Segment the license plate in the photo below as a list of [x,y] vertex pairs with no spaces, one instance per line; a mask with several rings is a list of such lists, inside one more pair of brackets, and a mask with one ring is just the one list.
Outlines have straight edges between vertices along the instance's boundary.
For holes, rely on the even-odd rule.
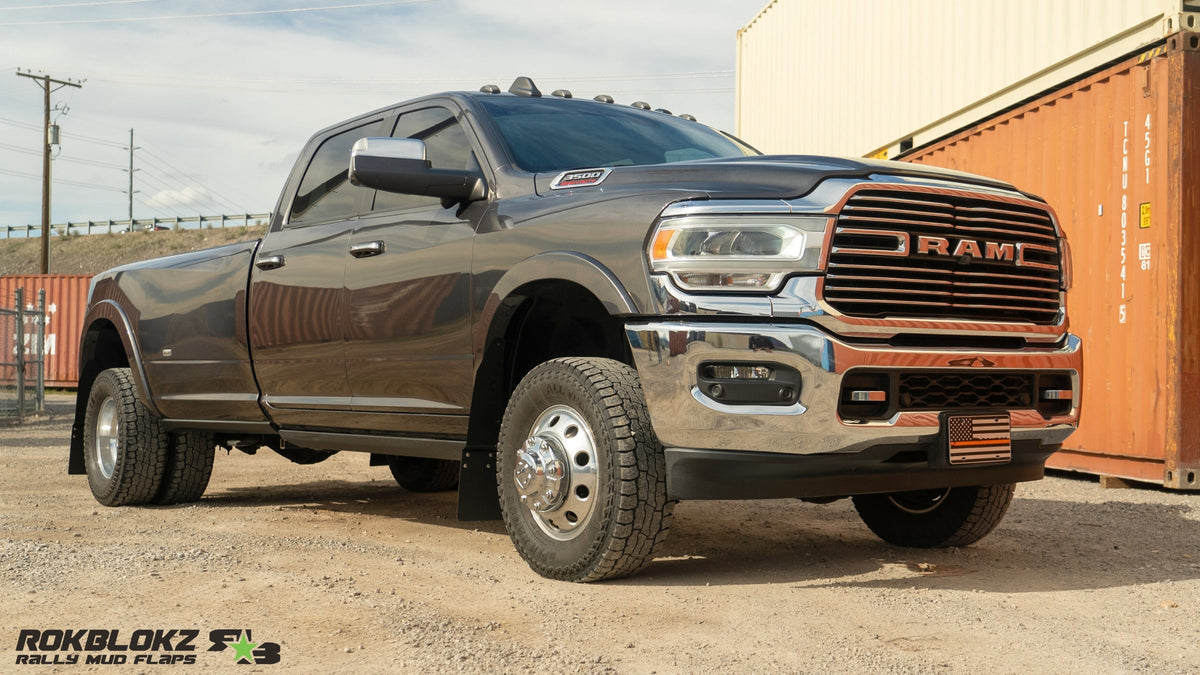
[[961,465],[1002,463],[1011,461],[1011,428],[1009,414],[948,416],[946,423],[946,436],[948,440],[949,461],[951,465]]

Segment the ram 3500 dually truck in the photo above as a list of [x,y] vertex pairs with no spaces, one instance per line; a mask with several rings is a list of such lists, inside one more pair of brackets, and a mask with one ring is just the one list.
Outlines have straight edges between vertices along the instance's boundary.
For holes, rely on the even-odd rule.
[[206,489],[217,446],[253,453],[264,446],[303,464],[343,451],[365,452],[409,490],[458,489],[460,518],[502,517],[518,551],[537,573],[557,580],[592,581],[630,574],[649,564],[666,535],[676,500],[798,498],[820,502],[850,497],[867,526],[886,541],[903,546],[962,546],[993,530],[1011,502],[1015,482],[1042,478],[1045,460],[1078,425],[1082,345],[1068,330],[1064,296],[1070,284],[1069,248],[1052,210],[1042,200],[996,180],[898,163],[806,156],[764,156],[733,137],[664,110],[542,92],[526,77],[509,88],[432,95],[365,114],[316,133],[301,152],[262,239],[119,267],[94,278],[82,341],[80,389],[68,468],[87,475],[94,496],[106,506],[196,501]]

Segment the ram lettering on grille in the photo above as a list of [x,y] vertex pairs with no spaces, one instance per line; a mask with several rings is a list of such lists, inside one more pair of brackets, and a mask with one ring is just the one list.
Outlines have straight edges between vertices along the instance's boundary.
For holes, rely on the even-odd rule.
[[1061,263],[1056,230],[1048,211],[1033,204],[1017,204],[990,198],[881,189],[863,189],[851,196],[839,215],[822,292],[829,305],[847,316],[877,318],[949,318],[979,321],[1024,322],[1047,325],[1057,322],[1061,308]]

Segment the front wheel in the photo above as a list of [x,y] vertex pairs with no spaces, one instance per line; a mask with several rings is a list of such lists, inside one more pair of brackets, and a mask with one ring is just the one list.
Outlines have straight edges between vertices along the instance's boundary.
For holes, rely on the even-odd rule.
[[666,468],[663,450],[652,430],[636,371],[622,363],[602,358],[564,358],[545,362],[529,372],[516,388],[504,414],[498,446],[497,480],[504,522],[518,552],[535,571],[544,577],[568,581],[587,582],[630,575],[647,565],[665,539],[673,507],[666,494]]
[[160,425],[158,417],[143,405],[136,395],[134,382],[129,367],[104,370],[97,376],[90,389],[85,413],[84,446],[85,465],[90,487],[97,501],[107,506],[147,504],[156,499],[163,479],[170,440]]
[[965,546],[975,543],[991,532],[1003,518],[1013,498],[1015,485],[1010,483],[987,486],[973,486],[854,496],[853,502],[864,523],[883,540],[897,546],[928,548]]

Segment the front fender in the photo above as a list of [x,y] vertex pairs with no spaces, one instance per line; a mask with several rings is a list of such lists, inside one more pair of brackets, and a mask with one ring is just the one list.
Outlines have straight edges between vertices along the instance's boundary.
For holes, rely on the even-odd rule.
[[476,326],[475,344],[478,350],[483,348],[487,343],[489,329],[502,302],[524,285],[537,281],[558,280],[572,282],[589,290],[602,304],[611,315],[627,315],[638,314],[639,310],[635,301],[617,277],[597,260],[581,253],[566,251],[553,251],[534,255],[512,266],[495,284],[488,295]]

